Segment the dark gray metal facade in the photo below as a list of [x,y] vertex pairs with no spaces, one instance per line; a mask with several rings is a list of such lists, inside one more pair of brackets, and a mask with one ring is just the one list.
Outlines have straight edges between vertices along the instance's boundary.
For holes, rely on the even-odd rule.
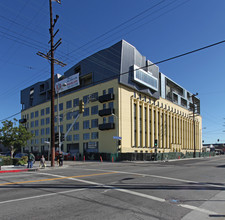
[[[65,72],[61,79],[64,77],[65,78],[79,72],[80,76],[80,83],[85,77],[90,75],[91,79],[91,83],[86,85],[81,83],[81,86],[66,91],[59,95],[61,96],[70,93],[104,82],[117,78],[119,83],[131,88],[137,91],[145,94],[149,96],[153,99],[157,99],[161,96],[166,99],[164,90],[165,88],[165,75],[163,79],[161,83],[161,76],[159,71],[159,67],[155,65],[144,56],[133,46],[127,42],[122,40],[108,48],[102,50],[84,59],[75,65]],[[50,79],[42,82],[39,82],[21,91],[21,98],[22,110],[24,110],[50,100],[51,90],[50,92],[51,84]],[[137,80],[134,80],[134,65],[139,68],[141,68],[148,74],[155,78],[158,82],[158,86],[157,90],[151,88],[147,86],[142,83],[138,83]],[[61,78],[55,75],[55,83],[59,81]],[[163,81],[163,87],[161,85]]]

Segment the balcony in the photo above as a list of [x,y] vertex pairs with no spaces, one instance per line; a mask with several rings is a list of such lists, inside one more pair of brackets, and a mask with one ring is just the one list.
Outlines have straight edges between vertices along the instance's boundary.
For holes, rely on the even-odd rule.
[[115,128],[115,124],[113,123],[107,123],[103,124],[99,124],[99,130],[107,130],[114,129]]
[[114,109],[110,108],[105,109],[99,110],[99,116],[105,116],[114,114],[115,110],[114,112]]
[[99,96],[99,102],[101,102],[101,103],[109,101],[114,100],[114,94],[110,93],[105,95]]

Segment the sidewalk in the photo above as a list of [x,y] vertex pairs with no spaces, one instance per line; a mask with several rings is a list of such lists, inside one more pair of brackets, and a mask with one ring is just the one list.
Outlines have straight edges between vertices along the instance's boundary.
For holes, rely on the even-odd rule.
[[[1,166],[0,173],[0,174],[2,173],[19,172],[37,171],[39,171],[41,169],[49,169],[47,168],[54,169],[61,168],[71,166],[77,165],[80,164],[89,163],[91,162],[75,161],[65,161],[63,162],[63,166],[61,167],[57,165],[57,162],[55,162],[55,167],[51,167],[51,161],[46,161],[46,168],[40,168],[39,165],[40,165],[39,161],[37,161],[33,164],[33,168],[27,168],[27,165],[21,166],[7,165],[9,166]],[[97,162],[92,162],[95,163]]]

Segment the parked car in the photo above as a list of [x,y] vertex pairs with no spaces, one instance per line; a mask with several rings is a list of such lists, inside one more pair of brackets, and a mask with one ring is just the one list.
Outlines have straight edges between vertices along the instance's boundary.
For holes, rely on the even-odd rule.
[[20,159],[24,156],[28,156],[28,154],[26,153],[18,153],[13,157],[16,158]]

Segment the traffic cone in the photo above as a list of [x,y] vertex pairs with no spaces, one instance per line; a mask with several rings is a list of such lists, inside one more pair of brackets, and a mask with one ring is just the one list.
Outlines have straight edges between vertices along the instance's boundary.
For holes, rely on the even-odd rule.
[[103,162],[102,157],[101,155],[100,158],[101,162]]
[[112,162],[114,162],[114,158],[112,156]]

